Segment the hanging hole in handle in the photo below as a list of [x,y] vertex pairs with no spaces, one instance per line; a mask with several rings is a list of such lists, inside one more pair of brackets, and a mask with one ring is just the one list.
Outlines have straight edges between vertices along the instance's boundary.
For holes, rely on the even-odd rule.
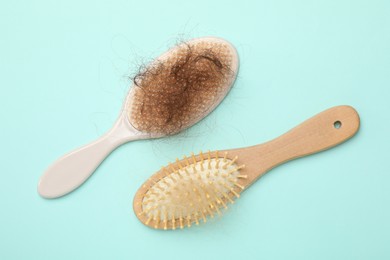
[[340,129],[342,125],[343,124],[339,121],[335,121],[334,124],[333,123],[335,129]]

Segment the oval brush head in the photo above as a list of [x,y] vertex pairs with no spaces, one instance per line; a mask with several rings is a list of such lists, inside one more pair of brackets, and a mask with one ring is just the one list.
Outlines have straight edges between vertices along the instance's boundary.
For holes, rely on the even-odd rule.
[[304,122],[283,135],[271,141],[259,145],[223,151],[197,155],[179,160],[163,168],[144,183],[135,196],[133,206],[138,218],[146,225],[158,229],[174,229],[186,226],[190,227],[192,223],[198,224],[200,220],[206,222],[208,216],[212,217],[216,214],[220,214],[222,208],[226,208],[228,203],[233,203],[234,199],[239,197],[241,192],[269,170],[278,165],[293,159],[318,152],[332,147],[343,142],[353,136],[359,128],[359,116],[353,108],[348,106],[337,106],[329,109]]
[[204,37],[195,39],[178,45],[141,70],[134,78],[134,87],[131,100],[128,104],[128,117],[130,122],[137,130],[157,135],[162,134],[175,134],[199,121],[216,107],[230,89],[235,79],[238,68],[238,56],[234,47],[223,39],[212,37]]
[[221,158],[217,152],[203,154],[202,151],[196,158],[193,153],[190,158],[185,157],[182,161],[176,160],[176,163],[164,167],[143,185],[136,196],[134,206],[140,220],[147,225],[156,228],[171,229],[182,228],[186,226],[190,227],[192,223],[199,224],[200,220],[207,222],[207,216],[214,217],[215,214],[221,214],[221,209],[226,208],[228,203],[233,203],[234,199],[240,197],[239,193],[245,188],[240,180],[248,177],[239,173],[240,170],[246,166],[237,164],[237,156],[230,160],[226,151]]

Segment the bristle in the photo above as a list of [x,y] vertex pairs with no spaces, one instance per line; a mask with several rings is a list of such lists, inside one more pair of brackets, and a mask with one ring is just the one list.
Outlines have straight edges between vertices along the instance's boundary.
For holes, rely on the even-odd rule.
[[233,198],[238,198],[244,187],[239,180],[248,177],[239,173],[240,169],[244,168],[244,165],[238,166],[236,163],[239,158],[229,159],[225,153],[223,158],[219,156],[218,152],[213,153],[214,158],[209,150],[207,153],[200,152],[199,156],[191,155],[191,161],[185,156],[182,162],[177,159],[175,163],[162,168],[160,177],[150,179],[152,184],[142,197],[141,205],[142,209],[141,215],[144,215],[145,224],[150,225],[155,228],[168,229],[168,227],[174,229],[187,227],[191,227],[192,223],[199,224],[199,218],[206,222],[208,217],[212,217],[223,214],[221,209],[227,209],[227,202],[234,203]]
[[145,224],[148,225],[152,219],[153,217],[153,215],[150,215],[148,219],[146,220]]
[[204,160],[202,151],[200,151],[200,160],[201,158],[200,165],[201,171],[205,170],[204,169],[203,164]]
[[229,179],[231,182],[232,183],[236,186],[240,188],[242,190],[244,190],[245,187],[243,186],[238,183],[236,183],[238,182],[232,179]]
[[179,216],[179,220],[180,228],[183,229],[184,228],[183,221],[182,213],[180,210]]
[[211,154],[209,149],[208,154],[208,167],[207,167],[209,171],[211,168]]
[[177,173],[177,171],[169,161],[169,165],[168,166],[172,172]]
[[202,210],[200,211],[202,218],[204,224],[205,222],[206,224],[207,220],[206,216]]
[[154,220],[155,223],[154,228],[158,229],[157,228],[159,227],[160,219],[160,212],[161,211],[157,210],[157,214],[155,215],[153,220]]
[[230,166],[234,163],[236,163],[234,162],[238,159],[237,155],[234,159],[228,162],[224,165],[223,166],[222,168],[225,169]]
[[216,166],[214,167],[219,168],[220,159],[219,159],[218,155],[218,151],[216,151],[215,154],[216,162]]
[[185,160],[186,164],[186,168],[189,168],[190,166],[187,156],[184,155],[183,158]]
[[164,217],[163,222],[164,226],[164,230],[167,230],[168,224],[168,218],[166,209],[164,209],[164,214],[163,212]]
[[227,160],[227,154],[229,153],[225,152],[224,155],[223,162],[226,162]]
[[196,159],[194,153],[191,153],[191,156],[193,160],[193,164],[195,165],[196,163]]
[[161,168],[160,172],[163,172],[165,176],[169,176],[170,175],[170,171],[165,167],[164,166],[162,167]]
[[225,192],[221,192],[221,193],[225,199],[226,199],[231,203],[233,204],[234,202],[229,195]]
[[183,167],[180,162],[178,158],[176,158],[176,163],[179,167],[180,170],[183,170]]
[[191,222],[192,224],[191,219],[191,215],[188,215],[187,218],[187,227],[191,227]]
[[[217,212],[219,216],[222,214],[218,206],[214,206],[214,208]],[[213,204],[214,204],[214,203],[213,202]]]
[[198,225],[199,225],[198,215],[197,211],[194,215],[195,224]]
[[175,222],[176,219],[173,213],[173,217],[171,219],[172,225],[172,229],[175,230],[176,228],[176,220]]

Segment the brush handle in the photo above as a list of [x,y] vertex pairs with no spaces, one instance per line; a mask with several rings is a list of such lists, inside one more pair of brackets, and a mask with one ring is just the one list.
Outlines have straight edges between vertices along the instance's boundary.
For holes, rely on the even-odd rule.
[[246,165],[247,171],[250,175],[249,181],[252,182],[272,168],[285,162],[290,160],[315,153],[331,148],[345,141],[353,136],[358,131],[360,122],[358,114],[355,109],[349,106],[337,106],[324,111],[311,118],[279,137],[269,142],[239,150],[236,152]]
[[55,198],[60,197],[74,190],[86,181],[109,154],[120,145],[131,140],[142,139],[136,132],[131,132],[121,117],[112,129],[105,135],[93,142],[71,152],[63,156],[56,161],[45,171],[40,180],[38,186],[38,193],[45,198]]

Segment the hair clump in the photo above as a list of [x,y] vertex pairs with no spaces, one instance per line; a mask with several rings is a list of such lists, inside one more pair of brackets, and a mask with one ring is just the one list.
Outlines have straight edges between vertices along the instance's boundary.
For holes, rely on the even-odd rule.
[[174,134],[186,128],[200,120],[213,106],[217,102],[230,86],[233,76],[232,70],[230,69],[232,61],[232,53],[228,46],[224,43],[204,41],[198,41],[194,43],[182,43],[162,58],[154,61],[148,66],[141,67],[138,73],[133,77],[134,88],[134,96],[129,115],[130,121],[135,128],[140,131],[158,134]]

